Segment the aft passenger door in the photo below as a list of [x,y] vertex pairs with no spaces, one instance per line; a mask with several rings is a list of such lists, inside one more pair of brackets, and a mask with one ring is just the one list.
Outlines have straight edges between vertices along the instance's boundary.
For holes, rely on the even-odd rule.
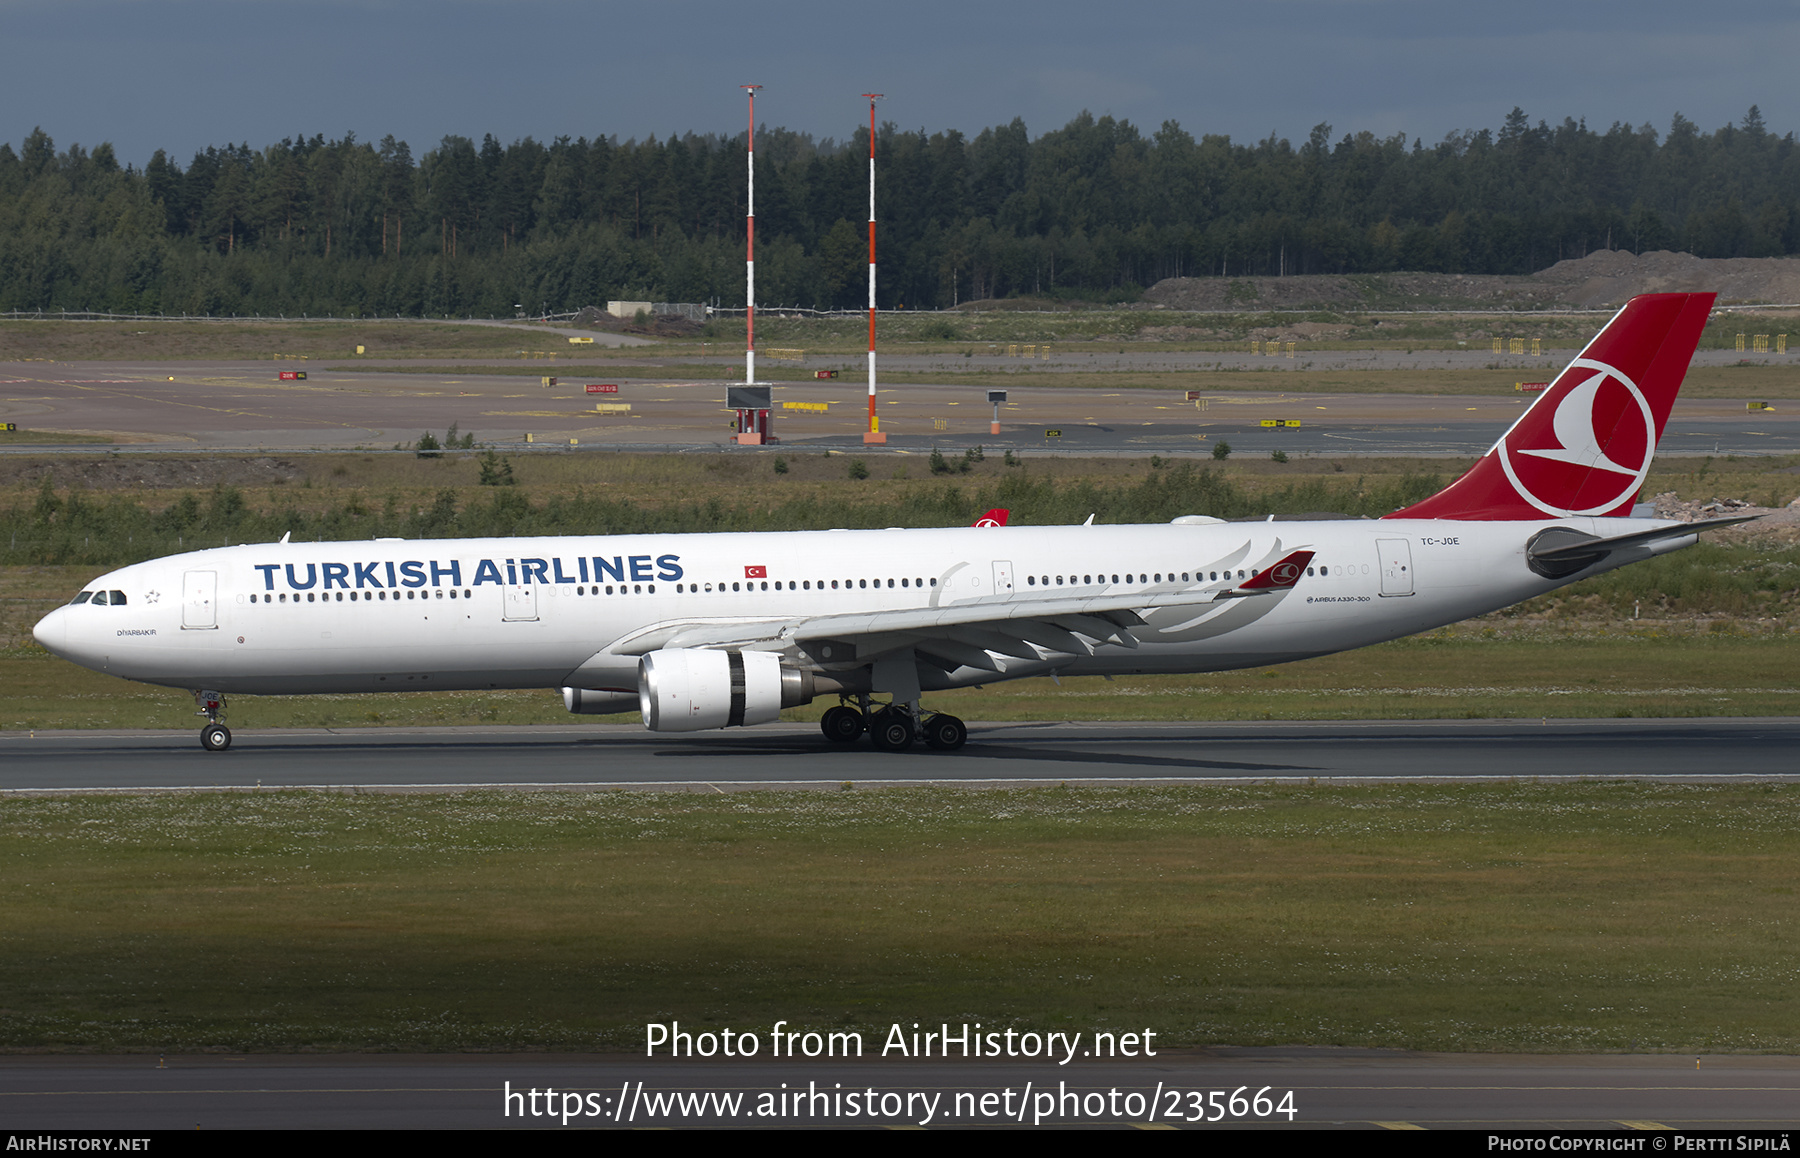
[[1380,595],[1384,597],[1409,596],[1415,592],[1409,541],[1405,539],[1378,539],[1378,548],[1381,579]]

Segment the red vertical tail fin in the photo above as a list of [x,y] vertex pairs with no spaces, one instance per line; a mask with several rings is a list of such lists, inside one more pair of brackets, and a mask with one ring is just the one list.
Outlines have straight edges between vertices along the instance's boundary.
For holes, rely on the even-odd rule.
[[1628,515],[1640,489],[1715,298],[1714,294],[1655,294],[1635,297],[1624,306],[1474,467],[1445,490],[1387,517],[1504,520]]
[[976,527],[1003,527],[1007,525],[1010,514],[1010,509],[996,508],[988,511],[984,514],[972,525]]

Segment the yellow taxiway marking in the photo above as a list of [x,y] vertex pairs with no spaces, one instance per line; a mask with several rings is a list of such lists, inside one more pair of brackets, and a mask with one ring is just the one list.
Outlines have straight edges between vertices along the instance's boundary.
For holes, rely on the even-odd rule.
[[1643,1120],[1616,1120],[1618,1124],[1629,1129],[1644,1130],[1669,1130],[1673,1128],[1661,1123]]
[[1423,1131],[1425,1127],[1409,1122],[1387,1121],[1377,1121],[1372,1124],[1388,1130],[1403,1131]]

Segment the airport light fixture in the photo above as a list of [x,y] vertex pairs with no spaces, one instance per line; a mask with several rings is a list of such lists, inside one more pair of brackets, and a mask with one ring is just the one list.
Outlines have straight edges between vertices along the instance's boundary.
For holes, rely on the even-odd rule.
[[755,381],[754,324],[754,153],[754,95],[764,86],[753,84],[740,85],[748,93],[749,107],[749,124],[747,138],[748,191],[747,210],[747,249],[746,264],[747,286],[747,311],[746,386],[753,385]]
[[865,444],[885,444],[886,436],[880,431],[876,409],[877,380],[875,343],[876,339],[876,248],[875,183],[875,104],[884,94],[866,93],[862,96],[869,101],[870,119],[869,154],[869,195],[868,322],[869,347],[868,352],[868,388],[869,428],[864,437]]

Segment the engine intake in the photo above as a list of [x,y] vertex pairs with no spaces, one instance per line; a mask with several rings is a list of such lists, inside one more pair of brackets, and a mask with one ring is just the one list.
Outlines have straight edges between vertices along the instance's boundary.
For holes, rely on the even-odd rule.
[[766,723],[778,719],[781,708],[809,703],[815,693],[812,673],[782,668],[779,655],[771,652],[694,649],[663,649],[645,655],[639,663],[638,698],[644,726],[655,732],[682,732]]

